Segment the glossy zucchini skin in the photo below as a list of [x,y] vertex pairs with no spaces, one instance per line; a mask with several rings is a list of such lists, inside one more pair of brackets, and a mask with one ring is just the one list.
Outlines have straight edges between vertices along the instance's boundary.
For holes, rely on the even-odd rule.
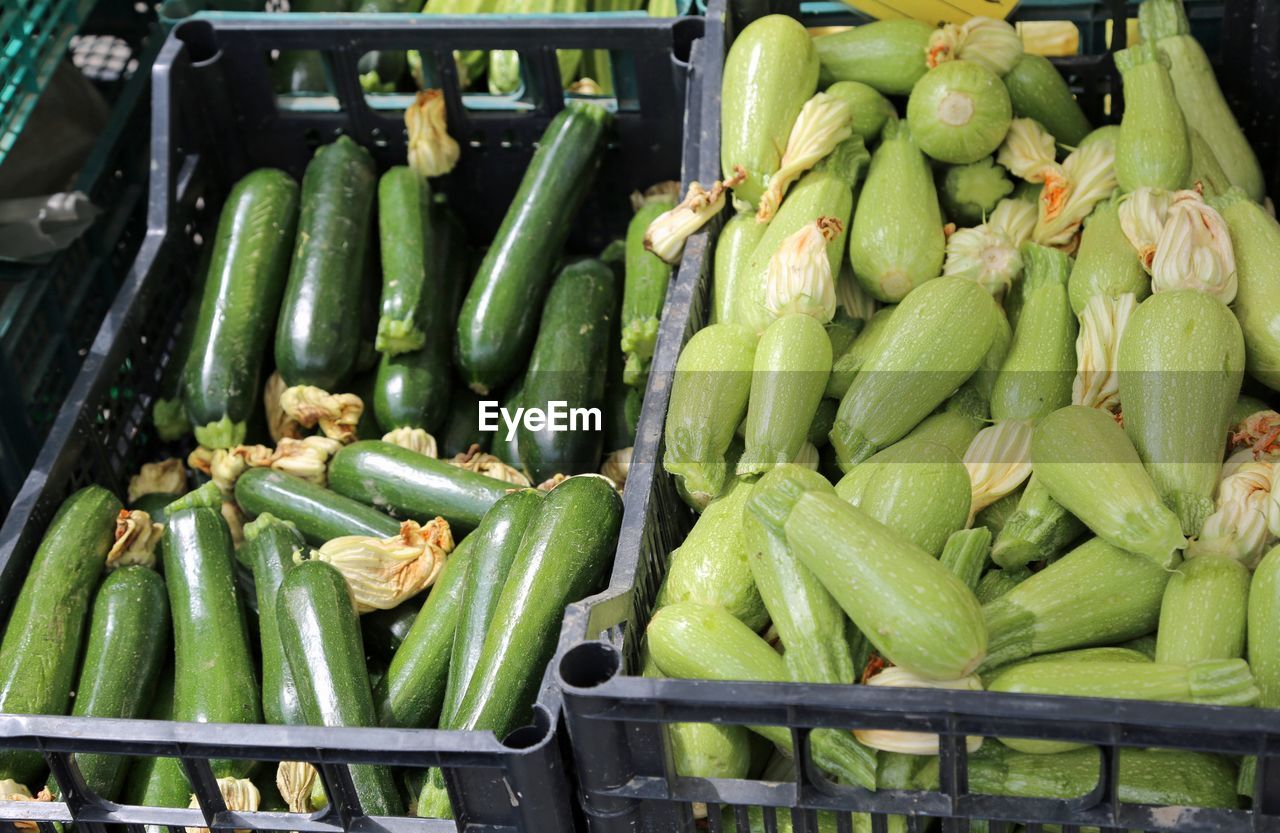
[[[324,562],[313,560],[297,565],[281,581],[276,611],[285,656],[298,687],[303,716],[309,725],[373,727],[377,722],[358,620],[345,579],[337,569]],[[404,805],[390,768],[374,765],[352,765],[348,768],[363,810],[370,815],[398,815],[404,813]]]
[[609,351],[615,348],[609,338],[611,320],[616,313],[620,288],[612,268],[597,260],[583,260],[565,267],[555,280],[545,302],[539,332],[522,386],[522,405],[527,408],[539,408],[548,412],[548,424],[541,430],[533,430],[525,420],[518,429],[518,446],[523,466],[536,484],[558,474],[573,475],[598,469],[603,441],[603,418],[592,431],[588,417],[586,427],[566,422],[570,430],[559,430],[549,422],[551,402],[558,402],[569,409],[593,409],[599,415],[603,402]]
[[446,459],[468,451],[475,444],[483,451],[487,451],[491,445],[495,432],[482,430],[479,424],[479,409],[480,399],[475,392],[455,382],[450,398],[450,408],[440,433],[436,436],[438,444],[440,457]]
[[512,484],[471,472],[382,441],[360,441],[341,449],[330,461],[330,486],[337,493],[365,504],[394,510],[400,515],[424,522],[439,515],[453,524],[473,530],[491,507],[512,488]]
[[1057,68],[1044,56],[1024,53],[1003,77],[1016,116],[1032,118],[1038,122],[1062,145],[1075,148],[1093,129]]
[[[161,546],[174,629],[175,659],[174,719],[178,721],[251,724],[262,722],[261,697],[235,581],[235,558],[230,533],[219,511],[202,507],[178,510],[169,516]],[[247,778],[255,762],[239,760],[216,760],[211,762],[216,777]]]
[[878,21],[842,32],[815,38],[814,45],[820,61],[823,78],[835,81],[860,81],[886,95],[908,95],[918,80],[927,72],[926,53],[933,26],[922,21],[903,19]]
[[485,516],[480,525],[469,538],[472,553],[466,575],[457,628],[454,637],[441,722],[447,725],[451,722],[476,670],[486,637],[490,629],[495,609],[526,531],[541,509],[544,494],[536,490],[526,489],[514,492],[499,500]]
[[456,354],[465,382],[480,394],[493,390],[517,376],[534,341],[538,314],[551,281],[553,264],[560,254],[576,212],[592,182],[600,161],[604,135],[613,118],[604,108],[586,103],[571,103],[554,118],[543,135],[502,224],[470,288],[458,318]]
[[262,706],[264,718],[270,724],[301,725],[304,721],[296,685],[284,655],[279,633],[276,606],[280,583],[293,565],[293,552],[304,550],[305,540],[295,526],[264,513],[245,527],[246,540],[239,555],[251,566],[257,600],[259,639],[262,662]]
[[439,720],[446,692],[454,638],[461,612],[467,574],[472,556],[471,536],[467,537],[450,556],[404,640],[395,651],[387,671],[373,691],[379,725],[398,728],[420,728],[434,726]]
[[351,371],[360,346],[360,300],[365,253],[369,239],[376,180],[372,156],[348,137],[342,136],[332,143],[318,148],[303,178],[297,241],[276,329],[275,352],[276,366],[287,385],[311,385],[335,392]]
[[293,476],[265,468],[252,468],[236,480],[235,500],[248,515],[255,516],[268,512],[295,525],[307,541],[317,546],[333,538],[345,535],[367,535],[386,538],[399,533],[400,522],[359,501]]
[[[91,485],[74,493],[63,503],[45,533],[13,607],[0,644],[0,711],[11,714],[66,714],[70,699],[82,637],[89,614],[91,596],[105,565],[106,555],[114,538],[115,521],[122,504],[108,490]],[[0,749],[0,776],[32,787],[45,765],[39,753]]]
[[1135,250],[1125,236],[1119,220],[1118,203],[1114,200],[1107,200],[1099,204],[1085,221],[1080,243],[1070,274],[1068,289],[1072,310],[1078,317],[1084,309],[1090,297],[1100,294],[1116,297],[1126,293],[1134,293],[1136,301],[1141,301],[1151,293],[1151,281],[1143,268]]
[[[170,644],[170,617],[165,582],[153,569],[141,566],[128,566],[115,571],[105,578],[98,589],[90,621],[88,642],[80,673],[72,716],[137,719],[145,716],[162,670],[168,660]],[[87,786],[97,795],[112,801],[118,799],[128,773],[129,759],[118,755],[76,754],[76,764]],[[59,791],[51,778],[50,782],[56,795]]]
[[184,379],[183,398],[199,444],[212,448],[228,448],[243,442],[247,423],[259,395],[262,360],[275,326],[289,268],[290,251],[297,221],[298,185],[287,173],[273,169],[258,169],[237,182],[224,204],[214,242],[214,254],[205,284]]

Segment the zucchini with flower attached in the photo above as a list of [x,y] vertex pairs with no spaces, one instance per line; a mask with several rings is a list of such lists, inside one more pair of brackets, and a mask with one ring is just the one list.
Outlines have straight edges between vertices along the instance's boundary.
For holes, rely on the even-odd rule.
[[735,471],[739,476],[763,473],[778,464],[794,462],[803,445],[827,384],[831,363],[831,345],[820,321],[808,314],[790,313],[775,320],[762,334],[755,353],[745,432],[745,448]]
[[665,428],[666,447],[663,462],[664,469],[681,480],[687,493],[703,505],[722,491],[729,473],[725,455],[747,410],[757,338],[749,328],[737,324],[721,323],[704,328],[694,335],[684,347],[677,362]]
[[1002,79],[1008,92],[1014,114],[1019,117],[1031,118],[1040,123],[1056,141],[1068,147],[1076,147],[1093,129],[1059,70],[1044,56],[1024,52]]
[[[990,636],[985,671],[1032,655],[1098,645],[1112,644],[1150,633],[1157,627],[1161,601],[1171,573],[1146,558],[1117,548],[1096,537],[1080,545],[1038,573],[1032,574],[983,606],[982,613]],[[989,572],[1010,578],[1014,569]]]
[[294,524],[308,542],[318,546],[333,538],[356,534],[384,537],[396,534],[400,528],[399,521],[361,502],[294,476],[263,467],[253,467],[244,472],[235,482],[235,501],[250,517],[267,513]]
[[297,216],[298,185],[290,176],[276,169],[258,169],[236,183],[224,204],[213,244],[214,252],[204,287],[184,377],[183,398],[199,444],[208,448],[230,448],[242,443],[259,393],[262,358],[273,332],[286,281]]
[[744,480],[734,480],[721,496],[710,502],[702,512],[683,542],[670,555],[666,574],[655,601],[655,609],[683,601],[694,601],[722,607],[754,631],[760,631],[769,623],[769,617],[751,573],[748,553],[740,533],[744,507],[753,487]]
[[465,382],[478,393],[486,393],[512,380],[524,366],[535,337],[541,304],[551,284],[553,264],[560,255],[573,218],[593,180],[600,161],[605,132],[613,117],[601,106],[584,102],[571,102],[555,116],[542,135],[517,192],[467,294],[457,321],[456,357]]
[[957,389],[977,370],[995,338],[999,313],[991,294],[970,280],[945,276],[924,284],[900,304],[843,397],[831,435],[841,466],[846,469],[870,457],[874,452],[904,436]]
[[[104,569],[121,505],[112,493],[96,485],[79,489],[64,501],[45,532],[13,606],[0,648],[0,707],[9,714],[65,714],[71,695],[85,622],[89,618],[91,596]],[[45,765],[39,753],[8,749],[0,753],[0,777],[12,779],[26,786],[32,786]]]
[[[791,678],[784,659],[765,641],[721,608],[692,602],[686,602],[666,607],[655,613],[647,628],[647,640],[653,659],[663,674],[672,678],[767,682],[788,682]],[[828,773],[872,789],[876,785],[874,752],[860,745],[846,732],[819,729],[813,732],[810,746],[814,762]],[[752,730],[771,741],[786,753],[793,750],[790,731],[780,726],[751,726]]]
[[903,122],[891,122],[884,128],[883,141],[873,156],[848,236],[849,256],[854,273],[862,287],[876,299],[892,303],[900,301],[915,288],[941,275],[945,252],[945,238],[935,184],[926,159]]
[[907,95],[929,69],[926,59],[929,43],[934,27],[927,23],[910,18],[876,21],[812,39],[824,80],[861,82],[886,95]]
[[1131,441],[1108,412],[1082,406],[1069,406],[1044,417],[1032,431],[1031,457],[1034,470],[1051,497],[1109,543],[1152,559],[1163,567],[1172,567],[1186,543],[1177,516],[1162,502]]
[[645,237],[650,223],[660,215],[675,207],[679,196],[679,183],[665,182],[651,188],[642,195],[637,192],[632,198],[635,213],[627,227],[625,247],[625,277],[622,295],[621,350],[626,356],[624,378],[628,385],[642,386],[656,345],[659,321],[673,267],[645,248]]
[[1154,42],[1144,42],[1115,53],[1116,65],[1122,76],[1126,105],[1116,146],[1115,170],[1120,190],[1130,193],[1144,186],[1169,190],[1185,188],[1190,174],[1191,154],[1187,124],[1177,98],[1169,70],[1169,59]]
[[360,341],[360,298],[377,181],[373,160],[369,152],[345,135],[317,150],[303,177],[297,239],[276,327],[274,356],[278,370],[287,386],[312,385],[327,391],[335,391],[352,371]]
[[1280,255],[1280,225],[1262,207],[1251,201],[1243,191],[1234,188],[1226,195],[1211,201],[1212,206],[1220,212],[1228,227],[1237,270],[1237,292],[1232,308],[1240,324],[1246,348],[1246,368],[1250,375],[1272,389],[1280,389],[1280,302],[1280,274],[1273,267]]
[[973,672],[986,655],[987,635],[979,605],[968,587],[931,555],[840,498],[834,489],[809,482],[808,476],[784,465],[767,474],[756,486],[746,510],[775,535],[784,535],[791,550],[817,577],[863,633],[886,659],[926,679],[955,679]]
[[1206,555],[1187,559],[1174,573],[1165,589],[1157,635],[1155,662],[1189,664],[1201,660],[1241,658],[1244,654],[1250,578],[1247,568],[1236,559]]
[[735,197],[754,207],[765,191],[768,178],[778,170],[789,136],[803,105],[814,95],[818,80],[818,60],[813,41],[800,23],[790,16],[774,14],[753,21],[735,38],[725,58],[721,100],[721,164],[724,178],[729,179],[740,166],[747,178],[734,188]]
[[1123,407],[1125,432],[1133,442],[1165,504],[1176,512],[1185,535],[1196,536],[1213,508],[1212,498],[1220,475],[1223,444],[1242,382],[1246,351],[1240,327],[1230,310],[1215,298],[1191,289],[1157,293],[1140,304],[1130,317],[1120,341],[1118,356],[1119,394]]
[[1154,43],[1168,59],[1170,76],[1177,101],[1189,127],[1201,135],[1233,184],[1247,193],[1252,200],[1259,201],[1264,197],[1265,184],[1262,170],[1256,156],[1223,95],[1204,49],[1190,33],[1190,26],[1181,0],[1152,0],[1139,6],[1139,22],[1143,39]]
[[995,152],[1004,140],[1012,119],[1012,109],[1007,89],[995,74],[977,62],[960,60],[942,63],[930,70],[912,89],[907,108],[907,120],[913,140],[922,151],[933,159],[953,164],[970,164]]

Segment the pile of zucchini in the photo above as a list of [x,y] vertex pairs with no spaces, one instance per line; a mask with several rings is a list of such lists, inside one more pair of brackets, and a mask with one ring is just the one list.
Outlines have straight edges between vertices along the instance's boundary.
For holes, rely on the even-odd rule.
[[[156,433],[191,454],[143,466],[123,497],[93,485],[71,494],[47,530],[0,642],[0,711],[225,723],[456,729],[506,735],[527,723],[567,605],[599,589],[608,573],[621,520],[620,492],[670,267],[622,236],[641,239],[656,206],[674,205],[670,186],[634,199],[641,212],[601,259],[566,255],[570,223],[598,169],[611,118],[600,106],[570,103],[548,126],[499,231],[476,265],[464,231],[427,181],[402,165],[378,175],[369,153],[346,137],[317,149],[300,185],[281,170],[259,169],[237,182],[225,201],[200,288],[188,308],[154,411]],[[326,804],[324,785],[306,764],[219,760],[212,765],[229,807],[311,812]],[[90,788],[107,800],[185,808],[194,798],[180,761],[80,754],[77,762]],[[368,814],[451,816],[450,798],[441,774],[361,764],[350,772],[363,809]],[[553,399],[607,413],[601,424],[563,432],[528,422],[481,431],[478,397],[546,409]],[[59,793],[38,753],[0,752],[0,794],[49,799]]]
[[[984,17],[940,28],[901,19],[813,37],[790,16],[765,16],[743,29],[727,54],[722,93],[722,166],[735,208],[717,239],[710,321],[683,346],[672,385],[662,464],[698,518],[670,560],[647,631],[642,674],[683,678],[937,688],[1139,699],[1244,707],[1280,707],[1280,521],[1271,489],[1280,468],[1280,415],[1269,407],[1279,383],[1280,293],[1274,291],[1280,227],[1262,201],[1263,177],[1177,0],[1145,0],[1139,8],[1143,42],[1117,54],[1127,108],[1119,125],[1092,127],[1052,63],[1025,52],[1013,27]],[[1087,794],[1097,782],[1097,753],[1076,743],[1015,737],[970,739],[969,789],[994,794],[1065,798]],[[1119,778],[1122,801],[1233,808],[1253,789],[1252,768],[1238,760],[1191,752],[1126,749]],[[870,730],[813,733],[812,758],[831,778],[872,788],[937,788],[937,736]],[[712,778],[788,778],[792,752],[786,730],[698,723],[669,726],[678,774]]]

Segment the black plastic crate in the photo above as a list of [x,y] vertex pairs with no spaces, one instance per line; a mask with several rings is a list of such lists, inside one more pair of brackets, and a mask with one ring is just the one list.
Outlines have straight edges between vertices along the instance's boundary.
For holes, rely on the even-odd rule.
[[[697,519],[662,468],[664,424],[677,357],[684,345],[707,321],[717,223],[689,239],[667,305],[636,440],[618,552],[609,590],[569,608],[556,665],[583,811],[591,833],[686,833],[723,830],[719,809],[731,814],[739,831],[762,829],[748,826],[748,808],[763,808],[763,831],[783,831],[784,815],[795,833],[817,833],[819,810],[840,810],[836,833],[855,830],[852,812],[870,813],[870,831],[884,833],[888,814],[907,814],[909,830],[923,829],[931,816],[947,831],[964,831],[981,822],[997,833],[1025,824],[1034,833],[1047,823],[1075,829],[1188,831],[1192,833],[1280,830],[1280,712],[1112,700],[805,684],[772,684],[656,679],[637,676],[641,639],[671,554]],[[1157,747],[1260,757],[1252,810],[1175,808],[1122,804],[1118,800],[1118,757],[1121,747]],[[966,736],[1069,739],[1099,746],[1100,778],[1092,793],[1068,800],[999,797],[968,792]],[[827,780],[808,755],[808,737],[813,728],[865,728],[927,731],[941,735],[940,791],[870,791]],[[678,722],[785,726],[791,730],[797,763],[794,782],[677,778],[666,725]],[[1082,102],[1094,113],[1103,112],[1103,97],[1118,92],[1110,53],[1067,60],[1067,71]],[[705,182],[719,177],[719,69],[703,74],[707,86],[699,103],[703,143],[695,172]],[[1251,44],[1265,36],[1252,30],[1255,12],[1239,8],[1224,18],[1224,34]],[[707,45],[730,43],[715,7],[708,14]],[[1263,114],[1273,107],[1274,95],[1251,100]],[[1241,123],[1257,125],[1253,109],[1242,108]],[[695,804],[708,806],[706,821],[695,819]],[[1110,5],[1119,19],[1127,10],[1119,0]],[[1241,61],[1242,76],[1262,72]],[[1275,183],[1276,166],[1268,164],[1269,182]],[[1088,61],[1089,75],[1076,71]]]
[[[235,181],[254,167],[274,164],[300,176],[316,145],[345,133],[365,145],[383,167],[406,159],[402,110],[374,112],[355,79],[356,60],[370,48],[416,49],[442,67],[451,84],[452,48],[518,48],[543,82],[535,106],[523,113],[474,112],[462,107],[455,85],[445,90],[450,131],[464,147],[460,165],[440,185],[477,242],[488,242],[517,187],[537,139],[563,103],[554,51],[557,47],[608,48],[627,55],[637,69],[634,92],[608,105],[616,109],[616,124],[596,187],[583,210],[573,246],[592,252],[626,227],[631,190],[681,176],[687,91],[698,89],[703,19],[558,19],[532,16],[515,26],[498,19],[384,15],[361,29],[339,20],[301,21],[290,15],[268,15],[255,20],[193,20],[174,29],[155,64],[152,83],[152,167],[146,237],[93,343],[57,420],[0,532],[0,618],[6,617],[45,528],[62,501],[76,488],[95,482],[121,493],[138,464],[164,455],[150,428],[150,409],[173,344],[201,249],[211,240],[222,199]],[[366,830],[555,833],[577,829],[559,730],[560,694],[546,676],[531,725],[502,740],[487,732],[208,725],[0,715],[0,745],[43,751],[69,800],[50,804],[0,801],[0,820],[71,820],[92,830],[102,823],[159,824],[304,831]],[[226,814],[206,762],[213,757],[317,762],[332,800],[332,809],[312,818],[290,814]],[[201,800],[201,811],[114,806],[84,792],[69,765],[69,752],[180,756]],[[355,800],[345,763],[444,767],[457,821],[365,817]],[[332,109],[301,111],[277,107],[268,80],[266,57],[272,49],[322,49],[344,80]],[[688,143],[696,159],[696,132]]]

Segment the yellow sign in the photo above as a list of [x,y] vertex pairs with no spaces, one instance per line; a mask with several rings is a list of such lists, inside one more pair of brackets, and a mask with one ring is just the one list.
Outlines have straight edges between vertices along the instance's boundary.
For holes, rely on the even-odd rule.
[[1018,0],[843,0],[849,5],[864,13],[879,19],[913,18],[935,24],[945,22],[960,23],[976,15],[1000,19],[1007,17],[1017,4]]

